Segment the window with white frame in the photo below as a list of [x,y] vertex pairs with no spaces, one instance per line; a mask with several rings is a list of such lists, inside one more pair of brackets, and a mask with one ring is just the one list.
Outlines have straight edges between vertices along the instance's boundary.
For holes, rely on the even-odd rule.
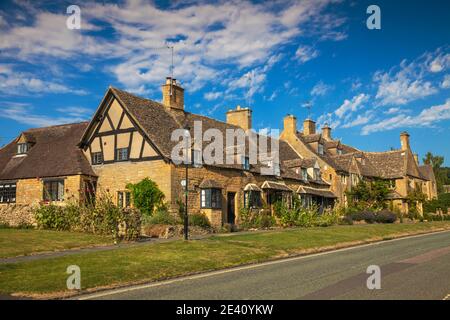
[[98,164],[102,164],[103,162],[103,156],[102,152],[94,152],[92,155],[92,164],[94,165]]
[[27,143],[19,143],[17,146],[17,154],[26,154],[28,151],[29,147]]
[[351,182],[353,186],[359,185],[358,184],[360,180],[358,175],[356,174],[351,174]]
[[314,168],[314,180],[320,180],[321,177],[320,170],[319,168]]
[[208,189],[201,189],[201,208],[205,208],[220,209],[222,206],[222,193],[220,189],[210,188]]
[[15,203],[16,201],[16,183],[0,183],[0,203]]
[[302,180],[307,181],[308,181],[308,175],[307,170],[306,168],[302,168],[301,170],[302,176]]
[[128,152],[128,148],[118,148],[120,149],[116,149],[116,161],[127,161],[129,157]]
[[250,190],[244,192],[244,207],[247,208],[262,208],[261,192],[256,190]]
[[320,144],[319,142],[318,149],[318,153],[321,155],[325,154],[324,153],[324,148],[323,144]]
[[127,208],[131,206],[131,192],[129,191],[118,191],[118,195],[117,202],[119,208]]

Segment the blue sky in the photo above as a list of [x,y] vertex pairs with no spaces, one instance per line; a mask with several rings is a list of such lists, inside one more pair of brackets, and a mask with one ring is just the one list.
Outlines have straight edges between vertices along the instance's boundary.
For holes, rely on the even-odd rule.
[[[224,120],[226,111],[238,105],[252,107],[254,128],[281,128],[285,114],[295,114],[300,122],[309,114],[304,105],[311,105],[311,115],[320,125],[327,122],[333,127],[333,136],[362,150],[381,151],[399,147],[399,133],[405,130],[410,133],[412,147],[421,157],[428,151],[445,156],[446,165],[450,165],[450,2],[444,0],[382,1],[349,1],[327,0],[251,2],[237,1],[129,1],[1,1],[0,6],[0,145],[7,143],[27,128],[87,120],[95,110],[109,84],[155,100],[161,100],[160,86],[170,71],[171,56],[167,44],[174,46],[174,75],[184,85],[186,110]],[[381,10],[381,30],[369,30],[366,26],[367,6],[377,4]],[[68,30],[66,8],[77,3],[81,9],[81,30]]]

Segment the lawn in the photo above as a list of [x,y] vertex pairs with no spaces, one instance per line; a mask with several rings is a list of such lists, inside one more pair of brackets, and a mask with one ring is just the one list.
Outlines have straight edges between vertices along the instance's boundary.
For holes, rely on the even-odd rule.
[[111,237],[100,236],[82,233],[78,233],[57,231],[26,229],[0,228],[0,258],[3,258],[27,255],[34,253],[67,249],[87,247],[97,245],[113,244]]
[[79,254],[51,259],[10,264],[0,264],[0,293],[27,295],[46,294],[45,298],[69,293],[66,289],[66,268],[70,265],[78,265],[81,270],[81,284],[83,289],[106,287],[157,280],[199,272],[235,266],[242,264],[259,262],[284,256],[340,247],[347,245],[392,238],[402,235],[412,234],[442,229],[450,229],[450,221],[409,224],[380,225],[336,226],[325,228],[296,229],[250,234],[240,234],[225,236],[217,236],[206,239],[186,242],[180,241],[144,245],[137,247],[120,248],[116,250]]

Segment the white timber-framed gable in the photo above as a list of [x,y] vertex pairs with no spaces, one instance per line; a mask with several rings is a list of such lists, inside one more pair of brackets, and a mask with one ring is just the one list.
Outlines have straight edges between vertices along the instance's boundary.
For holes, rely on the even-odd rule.
[[159,160],[163,158],[157,147],[153,144],[137,122],[110,89],[106,94],[84,134],[80,144],[86,157],[92,165],[100,165],[126,161],[144,161]]

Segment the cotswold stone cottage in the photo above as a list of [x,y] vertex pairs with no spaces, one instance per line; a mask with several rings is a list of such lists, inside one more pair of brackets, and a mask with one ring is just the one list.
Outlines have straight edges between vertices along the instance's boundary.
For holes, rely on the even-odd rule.
[[[247,108],[239,108],[227,112],[227,121],[223,122],[184,111],[184,90],[175,79],[168,78],[162,88],[163,96],[162,103],[138,97],[115,88],[109,88],[90,122],[31,129],[22,133],[17,139],[0,149],[0,206],[49,202],[64,204],[70,201],[85,201],[100,192],[108,192],[118,205],[124,207],[132,205],[132,199],[126,187],[127,183],[136,183],[147,177],[155,181],[164,194],[172,212],[178,211],[180,201],[184,201],[185,165],[176,163],[172,157],[172,151],[177,143],[170,138],[175,129],[187,129],[194,135],[195,122],[201,121],[203,133],[209,129],[217,129],[225,138],[227,129],[241,130],[247,133],[252,132],[252,111]],[[250,140],[246,139],[243,148],[237,140],[231,149],[224,144],[224,151],[233,156],[236,161],[232,164],[204,163],[188,167],[188,213],[205,213],[215,227],[226,223],[237,224],[240,207],[258,208],[265,207],[271,208],[276,201],[285,201],[289,206],[295,193],[300,195],[304,205],[316,204],[323,208],[339,204],[346,204],[345,190],[349,189],[361,179],[382,178],[392,182],[391,202],[403,212],[407,212],[406,198],[409,191],[420,187],[430,199],[436,196],[436,186],[433,173],[429,166],[419,166],[410,149],[408,133],[401,134],[402,146],[400,150],[379,153],[363,152],[332,139],[330,127],[322,127],[322,133],[316,133],[315,123],[309,119],[304,121],[303,132],[297,131],[296,117],[288,116],[284,119],[284,128],[279,140],[279,160],[271,155],[271,138],[254,134],[257,140],[268,139],[268,148],[266,155],[253,164],[248,157]],[[187,155],[194,160],[209,143],[204,141],[201,146],[190,145]],[[271,174],[261,174],[262,168],[271,168]]]

